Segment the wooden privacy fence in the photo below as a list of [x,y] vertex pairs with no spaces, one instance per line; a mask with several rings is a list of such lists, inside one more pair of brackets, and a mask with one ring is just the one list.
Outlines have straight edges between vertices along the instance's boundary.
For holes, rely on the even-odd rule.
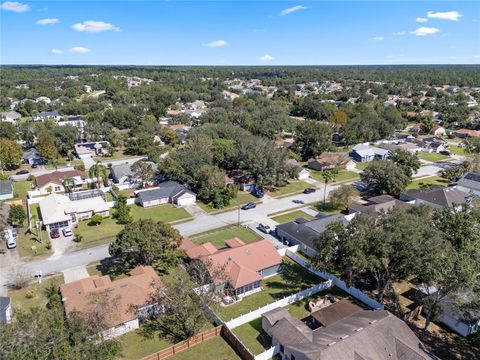
[[222,330],[223,325],[221,325],[198,334],[186,340],[173,345],[165,349],[159,351],[155,353],[148,355],[141,360],[162,360],[167,359],[175,355],[180,352],[187,350],[190,348],[212,339],[220,335]]

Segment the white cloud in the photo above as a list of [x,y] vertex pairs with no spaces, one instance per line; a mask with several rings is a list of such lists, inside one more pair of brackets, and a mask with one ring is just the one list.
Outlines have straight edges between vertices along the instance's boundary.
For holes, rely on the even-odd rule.
[[83,23],[79,23],[72,25],[72,28],[77,31],[81,32],[85,32],[96,33],[106,31],[120,31],[120,28],[119,28],[112,24],[101,21],[87,20],[89,21],[84,21]]
[[59,22],[59,19],[55,18],[44,18],[46,19],[41,19],[36,22],[35,24],[40,25],[45,25],[54,24]]
[[391,34],[394,36],[402,36],[406,34],[406,31],[398,31],[400,32],[395,32]]
[[280,14],[283,16],[288,15],[294,12],[307,9],[308,8],[302,5],[298,5],[296,6],[292,6],[294,7],[287,8],[281,11]]
[[428,11],[427,15],[429,19],[430,18],[445,20],[454,21],[458,21],[463,15],[456,11],[438,12]]
[[89,48],[81,47],[73,47],[68,50],[72,53],[79,54],[83,54],[87,53],[91,51]]
[[428,22],[428,19],[426,18],[421,17],[417,17],[416,20],[417,23],[421,23]]
[[204,45],[205,46],[212,48],[216,48],[226,46],[227,44],[228,43],[224,40],[219,39],[211,42]]
[[438,33],[440,30],[438,28],[430,27],[421,27],[411,32],[411,34],[418,36],[423,36],[432,35]]
[[7,2],[3,2],[0,6],[0,9],[7,11],[10,11],[20,13],[26,12],[30,10],[30,9],[29,5],[20,3],[21,2],[17,2],[5,1]]
[[59,49],[53,49],[52,48],[51,53],[55,55],[59,55],[63,54],[63,51]]
[[274,60],[274,57],[270,56],[272,55],[265,54],[267,55],[264,55],[258,58],[261,61],[270,61]]
[[383,41],[384,39],[384,37],[382,36],[377,36],[373,38],[373,40],[378,41]]

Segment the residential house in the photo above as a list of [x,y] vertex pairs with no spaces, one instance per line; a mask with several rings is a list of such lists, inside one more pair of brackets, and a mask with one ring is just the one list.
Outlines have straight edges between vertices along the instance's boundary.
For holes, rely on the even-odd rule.
[[50,104],[51,103],[51,99],[49,97],[43,96],[39,96],[41,97],[36,98],[35,102],[40,103],[38,102],[42,102],[46,104]]
[[9,323],[11,322],[12,314],[11,297],[0,296],[0,323],[3,322]]
[[383,212],[387,212],[397,206],[402,207],[406,207],[411,206],[413,202],[408,203],[407,200],[403,201],[398,200],[393,197],[389,195],[382,195],[378,196],[372,197],[364,204],[351,204],[348,209],[348,214],[357,214],[361,213],[376,216]]
[[105,196],[103,192],[99,190],[88,190],[80,192],[71,193],[67,196],[58,194],[51,194],[44,198],[39,202],[39,206],[43,223],[47,231],[57,228],[63,228],[75,226],[81,221],[91,218],[95,213],[104,217],[109,216],[109,207],[105,200]]
[[83,159],[90,158],[94,156],[100,156],[108,153],[108,149],[109,143],[106,141],[102,141],[98,142],[91,142],[75,144],[75,153],[77,154],[78,158]]
[[306,169],[302,168],[298,173],[297,175],[297,179],[300,180],[306,180],[310,178],[310,172]]
[[15,122],[21,119],[21,114],[15,111],[10,111],[8,112],[4,112],[0,113],[0,115],[1,121],[10,122],[14,123]]
[[468,172],[470,173],[465,174],[457,183],[457,188],[462,191],[470,193],[475,195],[480,196],[480,173]]
[[339,221],[345,225],[347,225],[348,221],[344,216],[337,214],[333,215],[321,217],[310,221],[303,218],[299,218],[293,221],[277,225],[276,230],[276,235],[281,241],[289,244],[290,245],[299,245],[299,250],[307,256],[314,256],[316,252],[314,244],[314,239],[324,232],[327,226],[334,221]]
[[[135,163],[123,163],[125,164],[113,165],[110,169],[110,175],[113,181],[117,185],[127,185],[131,187],[138,185],[135,181],[133,172],[131,168]],[[151,165],[153,169],[157,169],[157,165],[155,163],[148,161],[138,160]],[[155,182],[148,182],[147,184],[151,186]]]
[[[431,359],[418,338],[405,322],[385,310],[371,311],[373,310],[348,311],[344,314],[334,314],[332,323],[314,329],[298,319],[291,316],[286,308],[270,310],[262,315],[262,329],[271,337],[272,345],[279,349],[279,358],[283,360],[344,360],[383,359],[412,360]],[[319,311],[328,312],[331,305]]]
[[420,134],[423,130],[422,124],[418,123],[415,123],[408,127],[408,131],[412,133],[415,133]]
[[246,243],[238,238],[234,238],[225,241],[226,248],[218,249],[209,242],[199,245],[193,243],[188,239],[184,239],[182,247],[190,259],[198,259],[204,262],[210,269],[211,274],[214,275],[214,269],[224,269],[225,273],[222,279],[214,279],[217,290],[224,290],[225,295],[241,297],[248,295],[261,290],[261,281],[267,277],[277,274],[281,270],[282,259],[277,250],[269,240],[264,239]]
[[61,117],[58,111],[41,111],[38,116],[32,116],[32,121],[37,122],[43,122],[47,120],[52,120],[56,122],[58,122],[61,118]]
[[168,203],[180,206],[186,206],[194,204],[196,201],[196,194],[188,189],[183,185],[174,181],[165,181],[167,182],[160,183],[158,187],[145,190],[136,191],[138,202],[142,207],[150,207]]
[[437,136],[445,136],[446,134],[446,129],[444,127],[437,125],[436,125],[432,127],[432,128],[429,132],[429,134]]
[[314,170],[321,170],[338,168],[345,169],[352,169],[356,166],[346,153],[327,152],[323,152],[323,153],[316,157],[308,160],[308,167]]
[[104,314],[107,325],[111,328],[105,332],[106,338],[111,338],[139,328],[141,322],[150,318],[158,309],[155,303],[152,302],[151,296],[156,286],[160,285],[161,281],[154,269],[150,266],[138,266],[130,271],[130,276],[118,280],[112,281],[108,275],[102,276],[98,275],[94,275],[87,278],[60,285],[60,291],[67,318],[75,311],[85,314],[94,306],[95,295],[108,297],[109,304],[112,306],[110,313]]
[[83,116],[79,115],[70,115],[65,118],[59,120],[58,123],[59,126],[72,126],[78,128],[82,132],[85,127],[86,123],[84,119],[83,121]]
[[396,143],[382,143],[378,145],[381,148],[389,151],[390,154],[396,151],[397,150],[402,150],[407,151],[411,153],[415,153],[422,150],[423,148],[418,146],[420,145],[415,143],[403,142],[400,142]]
[[446,208],[461,209],[462,206],[471,202],[472,196],[467,192],[461,190],[455,186],[451,187],[444,187],[436,185],[432,185],[427,189],[412,189],[400,194],[400,200],[405,201],[413,202],[417,205],[427,205],[434,208]]
[[24,152],[22,158],[24,162],[30,165],[35,165],[42,164],[46,163],[46,161],[38,152],[35,148],[30,148]]
[[74,188],[71,190],[77,190],[82,189],[84,185],[88,183],[88,177],[85,172],[76,170],[70,170],[68,171],[56,171],[37,176],[35,178],[36,183],[36,187],[39,191],[41,195],[45,195],[53,193],[65,192],[64,180],[68,178],[73,178]]
[[[235,184],[239,186],[240,190],[246,192],[251,192],[256,189],[257,185],[255,180],[251,177],[246,174],[241,170],[235,170],[231,172],[230,171],[230,176],[234,181]],[[287,162],[288,163],[289,159]]]
[[376,147],[366,144],[358,144],[351,151],[350,155],[355,161],[360,162],[368,162],[374,160],[386,160],[390,154],[387,150]]
[[463,129],[459,129],[454,131],[453,130],[453,134],[460,138],[477,137],[479,137],[480,135],[480,130]]
[[12,180],[0,180],[0,200],[2,201],[6,200],[11,199],[14,197]]

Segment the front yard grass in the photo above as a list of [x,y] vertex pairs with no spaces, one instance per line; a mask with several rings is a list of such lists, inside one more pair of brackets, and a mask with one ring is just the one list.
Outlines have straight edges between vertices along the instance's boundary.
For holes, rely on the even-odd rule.
[[285,196],[285,195],[298,193],[302,192],[305,188],[308,188],[312,186],[310,184],[303,181],[297,180],[292,180],[285,186],[276,188],[272,191],[269,191],[268,194],[273,197]]
[[234,226],[230,226],[225,228],[216,230],[191,237],[192,241],[197,244],[202,244],[206,242],[210,242],[219,249],[225,246],[224,241],[230,239],[234,237],[238,237],[245,242],[249,242],[263,238],[255,232],[248,228]]
[[161,205],[153,207],[148,208],[144,208],[135,204],[130,206],[132,217],[133,215],[134,220],[143,219],[151,219],[155,221],[170,222],[185,219],[192,216],[183,208],[179,207],[175,207],[169,204]]
[[[57,287],[64,283],[63,275],[57,275],[43,280],[41,284],[34,283],[22,289],[16,290],[13,289],[8,292],[8,296],[10,296],[12,301],[12,306],[15,308],[20,308],[26,310],[36,306],[43,307],[47,304],[48,300],[44,293],[46,288],[50,286],[51,284],[55,284]],[[34,296],[31,298],[27,298],[27,293],[31,291]]]
[[37,229],[32,234],[28,229],[23,229],[18,229],[17,234],[17,246],[19,253],[21,257],[46,257],[51,255],[53,250],[49,249],[50,246],[50,242],[48,234],[45,230],[42,230],[42,242],[37,235]]
[[[358,180],[360,177],[359,173],[342,169],[338,171],[338,174],[336,174],[335,179],[333,183],[338,183],[356,180]],[[322,183],[324,183],[324,181],[321,175],[321,171],[311,171],[311,176],[316,180]]]
[[22,181],[14,181],[13,184],[13,188],[14,196],[15,198],[25,200],[27,197],[27,192],[31,190],[32,190],[32,181],[28,181],[24,180]]
[[367,166],[368,166],[369,162],[355,162],[355,165],[356,169],[363,171]]
[[72,229],[74,233],[82,236],[81,242],[77,243],[77,248],[82,249],[97,246],[103,244],[108,243],[114,240],[117,234],[123,229],[123,225],[117,224],[116,220],[111,217],[103,219],[102,223],[98,225],[90,225],[89,220],[82,221],[78,225],[76,229]]
[[325,281],[289,259],[284,258],[283,265],[283,272],[262,281],[261,285],[263,289],[257,293],[247,296],[240,301],[228,306],[219,308],[218,315],[223,319],[227,321],[271,303],[290,295]]
[[211,203],[206,204],[200,200],[197,201],[197,205],[201,207],[205,211],[208,213],[219,211],[220,212],[228,211],[243,205],[247,203],[252,202],[259,203],[261,200],[247,192],[242,191],[238,191],[237,196],[230,201],[229,205],[224,208],[219,209],[212,207]]
[[456,145],[448,145],[448,146],[447,150],[456,155],[464,155],[466,154],[465,149],[464,147]]
[[420,159],[431,162],[436,162],[450,160],[452,159],[448,156],[436,153],[431,153],[420,151],[422,152],[418,152],[417,155]]
[[272,218],[270,218],[278,223],[284,223],[289,222],[301,217],[307,219],[307,220],[311,220],[315,219],[315,217],[303,211],[299,210],[291,212],[282,215],[276,216]]
[[431,177],[429,177],[413,181],[407,186],[407,190],[414,189],[418,189],[424,187],[428,187],[431,185],[435,185],[448,186],[449,182],[447,179],[441,177],[435,176]]

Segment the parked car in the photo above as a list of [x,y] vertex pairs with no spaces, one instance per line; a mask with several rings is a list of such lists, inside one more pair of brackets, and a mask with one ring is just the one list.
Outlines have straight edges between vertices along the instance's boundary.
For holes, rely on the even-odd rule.
[[69,237],[73,235],[73,233],[71,229],[69,228],[65,228],[61,230],[63,231],[62,232],[65,237]]
[[251,194],[256,197],[259,198],[263,198],[264,196],[264,192],[259,188],[254,188],[256,189],[252,190]]
[[252,209],[256,207],[256,204],[252,202],[250,202],[241,207],[242,210],[247,210]]
[[15,233],[10,229],[5,229],[4,232],[4,237],[6,241],[6,245],[8,249],[12,249],[16,247],[17,246],[16,239],[16,233]]
[[308,188],[304,189],[303,193],[306,194],[308,194],[313,193],[317,190],[313,188]]
[[294,203],[297,204],[304,204],[305,202],[303,200],[295,199],[291,201]]
[[438,152],[442,155],[450,156],[452,155],[450,151],[446,150],[445,150]]
[[33,169],[35,169],[39,166],[38,165],[34,163],[34,164],[31,165],[32,170]]
[[53,239],[58,238],[60,237],[60,233],[58,229],[52,229],[50,233],[50,237]]
[[29,171],[25,169],[23,170],[21,170],[16,173],[16,175],[22,175],[29,174]]
[[268,234],[269,232],[270,234],[270,227],[268,225],[260,223],[258,226],[258,229],[263,232]]

